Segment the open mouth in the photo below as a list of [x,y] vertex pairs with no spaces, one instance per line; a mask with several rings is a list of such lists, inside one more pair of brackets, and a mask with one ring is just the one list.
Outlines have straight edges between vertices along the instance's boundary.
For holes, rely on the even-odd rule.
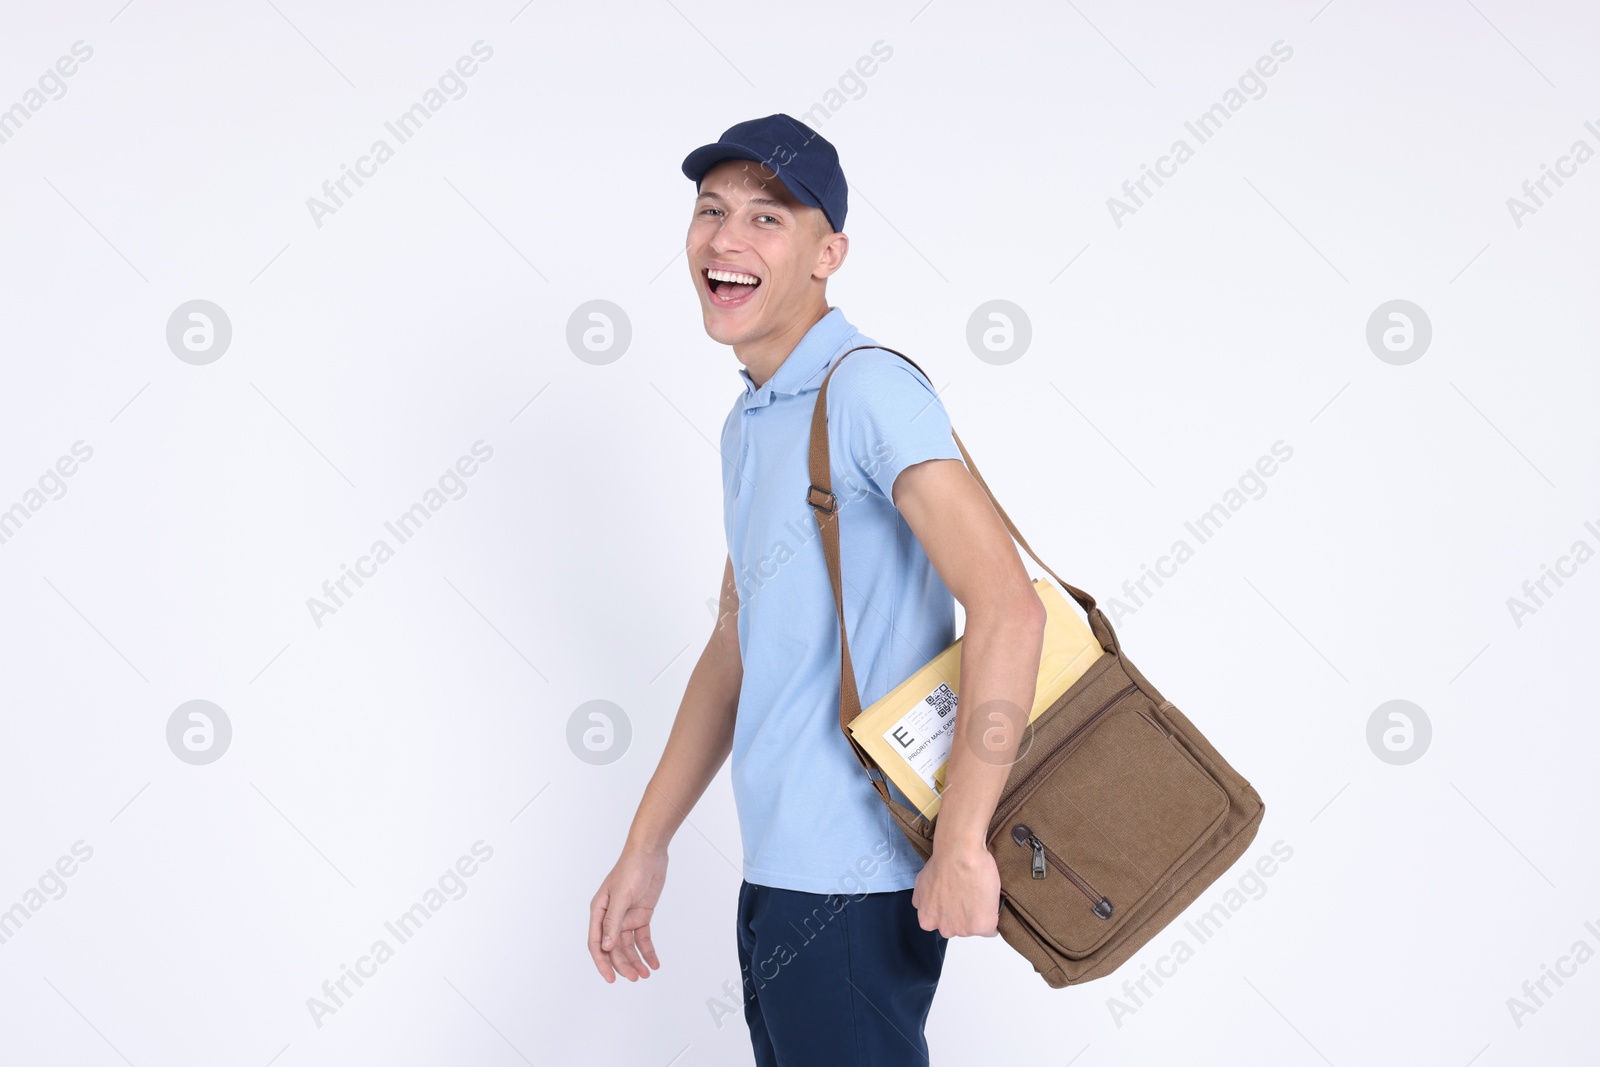
[[740,272],[728,271],[717,269],[703,269],[702,273],[713,303],[718,306],[731,308],[739,306],[746,302],[762,283],[758,277]]

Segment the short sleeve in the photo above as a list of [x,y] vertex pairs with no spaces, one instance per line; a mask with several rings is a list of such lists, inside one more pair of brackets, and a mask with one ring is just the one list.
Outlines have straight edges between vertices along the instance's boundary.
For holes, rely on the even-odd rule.
[[833,466],[846,482],[833,488],[840,497],[865,491],[874,493],[893,503],[893,484],[902,470],[917,463],[934,458],[962,458],[952,436],[950,418],[930,382],[907,361],[887,350],[871,349],[853,353],[833,372],[828,385],[828,412],[830,428],[830,449],[846,453],[833,457]]

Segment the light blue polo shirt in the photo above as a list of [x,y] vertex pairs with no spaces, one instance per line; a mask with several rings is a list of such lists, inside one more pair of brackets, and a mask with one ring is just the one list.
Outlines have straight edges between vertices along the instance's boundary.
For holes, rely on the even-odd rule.
[[[839,728],[839,626],[818,527],[808,504],[808,444],[812,414],[822,379],[846,349],[871,342],[831,306],[759,389],[741,365],[742,391],[724,422],[721,440],[726,538],[739,595],[738,629],[743,675],[731,756],[731,775],[743,846],[743,877],[751,883],[816,893],[882,892],[910,888],[923,862],[893,821]],[[893,480],[905,467],[930,458],[960,459],[946,412],[928,380],[893,352],[870,348],[851,354],[828,382],[827,413],[833,491],[837,499],[845,621],[862,708],[869,706],[955,641],[955,600],[892,501]],[[916,810],[891,782],[891,796]]]

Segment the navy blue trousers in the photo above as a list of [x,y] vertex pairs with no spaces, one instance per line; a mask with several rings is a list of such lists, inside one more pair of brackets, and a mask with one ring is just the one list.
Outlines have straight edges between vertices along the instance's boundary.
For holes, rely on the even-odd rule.
[[809,893],[741,882],[737,911],[737,942],[744,992],[744,1010],[758,1067],[926,1067],[929,1061],[924,1027],[942,968],[948,939],[935,930],[923,930],[911,901],[912,890],[849,895]]

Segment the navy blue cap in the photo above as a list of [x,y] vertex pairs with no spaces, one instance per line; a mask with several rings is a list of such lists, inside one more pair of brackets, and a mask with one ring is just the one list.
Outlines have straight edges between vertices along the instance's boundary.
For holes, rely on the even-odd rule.
[[842,232],[847,208],[847,185],[835,147],[809,126],[783,113],[738,123],[726,130],[718,141],[693,150],[683,159],[682,172],[698,185],[704,174],[723,159],[744,159],[761,163],[776,176],[798,201],[821,209],[835,232]]

